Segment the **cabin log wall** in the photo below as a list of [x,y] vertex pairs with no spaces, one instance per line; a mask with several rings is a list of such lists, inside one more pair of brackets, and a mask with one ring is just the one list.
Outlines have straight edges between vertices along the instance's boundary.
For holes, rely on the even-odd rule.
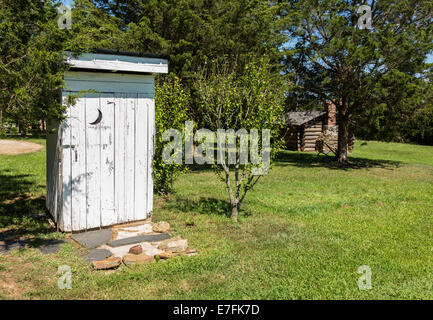
[[322,121],[319,119],[320,120],[312,121],[302,126],[303,127],[302,142],[302,151],[309,152],[315,152],[316,150],[316,143],[323,130]]

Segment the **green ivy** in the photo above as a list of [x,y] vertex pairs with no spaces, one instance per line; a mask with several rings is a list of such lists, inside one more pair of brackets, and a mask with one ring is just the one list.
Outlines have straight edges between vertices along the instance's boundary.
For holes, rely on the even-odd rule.
[[187,119],[187,112],[189,108],[190,101],[190,97],[187,91],[182,86],[180,79],[176,77],[173,79],[169,79],[156,85],[155,92],[155,154],[153,163],[154,183],[154,190],[160,194],[166,195],[171,192],[174,180],[181,174],[188,170],[183,164],[165,164],[162,158],[162,154],[164,147],[168,142],[164,142],[162,138],[163,132],[168,129],[176,129],[183,132],[184,123]]

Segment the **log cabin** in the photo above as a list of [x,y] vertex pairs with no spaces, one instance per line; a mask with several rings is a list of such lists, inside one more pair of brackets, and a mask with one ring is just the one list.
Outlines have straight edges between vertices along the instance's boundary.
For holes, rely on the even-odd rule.
[[[317,152],[330,153],[335,152],[338,148],[338,128],[336,114],[336,106],[329,102],[326,106],[324,111],[316,110],[289,112],[284,115],[284,120],[286,127],[283,131],[283,137],[285,144],[285,148],[288,150],[310,152]],[[354,142],[354,137],[352,133],[350,136],[349,152],[353,150]]]

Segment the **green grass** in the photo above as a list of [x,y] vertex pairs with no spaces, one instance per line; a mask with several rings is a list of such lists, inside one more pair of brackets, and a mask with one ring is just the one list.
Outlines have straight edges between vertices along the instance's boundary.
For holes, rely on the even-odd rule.
[[[199,249],[199,255],[191,257],[177,257],[164,262],[107,272],[94,271],[80,259],[78,249],[71,244],[65,245],[57,255],[43,256],[34,248],[26,249],[0,259],[0,281],[14,284],[20,294],[0,288],[0,297],[58,299],[334,299],[433,299],[433,147],[390,143],[372,142],[363,145],[358,141],[351,157],[352,166],[344,169],[338,168],[327,158],[305,153],[283,152],[270,172],[246,198],[247,204],[241,213],[239,224],[234,224],[227,217],[227,195],[223,185],[210,171],[194,171],[181,177],[175,184],[175,193],[168,199],[156,198],[153,221],[165,220],[170,222],[176,233],[188,239],[191,247]],[[11,228],[4,223],[11,223],[16,234],[31,234],[36,237],[62,237],[31,216],[43,210],[43,203],[38,202],[44,194],[45,176],[44,151],[28,155],[0,157],[0,228]],[[57,285],[57,267],[65,264],[71,266],[73,273],[72,290],[58,290]],[[360,275],[356,271],[360,265],[369,265],[372,271],[372,290],[358,290],[357,282]],[[22,211],[1,203],[13,196],[31,194],[33,199],[20,199]],[[195,226],[186,226],[191,220]]]
[[[0,232],[2,237],[11,238],[20,236],[49,237],[53,237],[52,233],[47,224],[37,218],[37,215],[45,212],[45,151],[43,151],[13,156],[0,155]],[[39,139],[25,139],[25,141],[33,142],[45,145],[45,140]],[[16,140],[22,140],[22,138],[17,137]],[[7,227],[7,231],[1,229]]]

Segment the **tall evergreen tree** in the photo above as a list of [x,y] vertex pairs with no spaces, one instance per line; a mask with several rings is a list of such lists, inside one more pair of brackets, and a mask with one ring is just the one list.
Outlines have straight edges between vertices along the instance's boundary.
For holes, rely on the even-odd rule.
[[121,49],[124,41],[123,21],[111,13],[111,11],[106,8],[98,6],[91,0],[75,0],[72,9],[72,27],[69,33],[69,39],[67,45],[69,50],[77,53],[89,51],[95,48],[116,49]]
[[29,126],[40,120],[50,117],[61,117],[63,110],[58,98],[58,91],[62,85],[62,73],[66,66],[62,58],[62,53],[67,36],[65,32],[59,28],[57,23],[58,15],[55,2],[50,0],[43,1],[23,0],[19,1],[7,0],[0,0],[0,107],[3,115],[15,119],[24,135]]
[[375,98],[368,108],[364,108],[358,115],[356,119],[357,123],[355,134],[365,139],[385,141],[406,142],[415,142],[428,143],[432,137],[430,133],[433,129],[433,125],[431,93],[433,90],[432,84],[423,77],[413,79],[410,75],[396,77],[391,73],[385,77],[377,84],[374,93]]
[[389,0],[375,1],[364,1],[372,9],[372,29],[358,27],[358,20],[365,23],[361,17],[365,12],[358,13],[359,6],[364,5],[363,1],[335,0],[289,0],[284,13],[292,18],[288,33],[293,44],[293,55],[288,55],[285,61],[287,68],[298,87],[294,94],[307,98],[325,101],[330,100],[337,106],[339,131],[338,161],[342,164],[347,163],[347,150],[350,126],[356,123],[357,117],[365,115],[365,110],[380,103],[394,104],[411,95],[409,91],[417,85],[417,76],[424,71],[426,54],[432,50],[433,39],[433,2],[426,0],[393,1]]
[[191,93],[192,101],[189,116],[201,125],[207,126],[198,108],[198,95],[194,90],[194,83],[197,71],[215,61],[232,61],[237,67],[239,72],[243,71],[243,66],[260,56],[267,56],[273,65],[275,74],[280,74],[283,54],[280,49],[285,40],[285,36],[281,31],[284,26],[283,19],[278,16],[278,7],[262,0],[238,0],[234,1],[220,0],[93,0],[95,7],[104,10],[109,16],[119,20],[119,29],[124,31],[123,40],[118,49],[143,52],[166,53],[170,55],[170,73],[180,78],[186,89]]
[[96,7],[101,8],[113,16],[121,20],[120,29],[125,30],[124,42],[120,48],[128,50],[161,53],[167,53],[171,55],[170,70],[185,81],[192,80],[195,72],[207,62],[221,56],[232,57],[236,62],[249,55],[268,55],[277,63],[281,62],[282,54],[279,49],[284,40],[284,35],[280,32],[283,25],[277,14],[279,8],[268,5],[268,1],[254,0],[239,0],[235,1],[219,0],[103,0],[93,0]]
[[120,19],[121,23],[121,29],[125,28],[128,24],[133,22],[135,23],[139,22],[143,13],[143,6],[148,0],[124,0],[120,1],[112,0],[94,0],[93,3],[97,8],[101,9],[106,12],[110,15]]

